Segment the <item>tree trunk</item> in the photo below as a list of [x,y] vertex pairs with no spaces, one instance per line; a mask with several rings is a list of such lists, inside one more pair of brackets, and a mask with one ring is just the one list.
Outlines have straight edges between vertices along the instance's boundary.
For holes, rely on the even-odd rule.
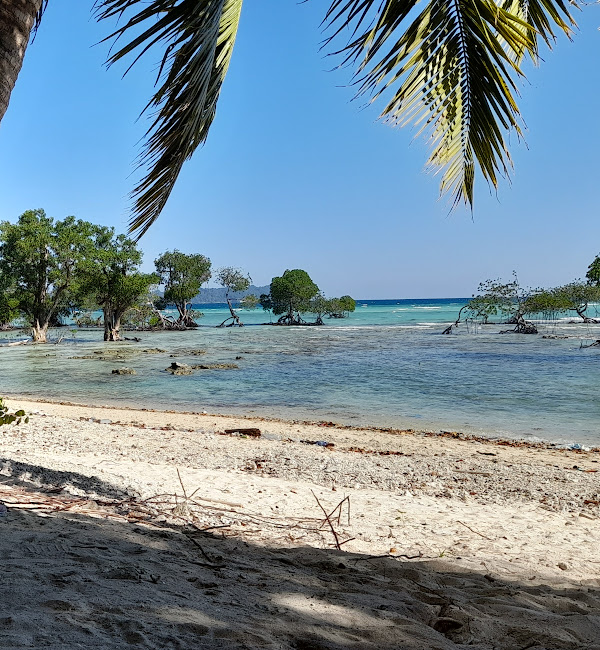
[[120,333],[120,328],[121,314],[108,309],[104,309],[104,341],[109,341],[113,342],[121,340]]
[[584,323],[596,323],[599,322],[595,319],[588,317],[585,312],[587,309],[587,305],[583,308],[580,307],[576,309],[577,314],[582,318]]
[[229,309],[231,315],[222,322],[218,327],[224,327],[227,322],[231,320],[232,322],[226,327],[238,326],[243,327],[243,323],[241,321],[239,317],[235,312],[232,306],[230,299],[228,297],[226,298]]
[[32,330],[32,338],[34,343],[47,343],[47,338],[48,322],[41,323],[37,318],[33,323]]
[[35,23],[36,17],[41,8],[43,0],[0,0],[0,122],[4,116],[8,107],[11,94],[22,66],[23,61],[30,38],[31,31]]

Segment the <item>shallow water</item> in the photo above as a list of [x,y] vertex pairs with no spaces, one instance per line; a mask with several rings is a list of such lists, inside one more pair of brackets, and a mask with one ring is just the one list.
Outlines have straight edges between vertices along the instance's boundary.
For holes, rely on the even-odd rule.
[[[600,326],[569,323],[566,319],[540,325],[545,333],[579,337],[553,341],[539,337],[497,333],[507,326],[459,327],[455,335],[441,336],[444,325],[454,320],[463,300],[401,300],[393,301],[363,301],[348,320],[327,320],[324,327],[294,328],[260,326],[269,316],[260,310],[240,313],[248,327],[223,329],[211,328],[228,316],[224,306],[203,306],[202,326],[195,331],[140,333],[141,343],[103,344],[100,330],[74,331],[64,328],[52,334],[65,337],[60,345],[0,348],[1,366],[0,393],[29,395],[76,402],[229,413],[249,413],[295,419],[328,420],[350,424],[450,430],[548,440],[564,444],[600,445],[600,404],[597,398],[600,386],[600,348],[581,349],[581,344],[600,338]],[[173,353],[179,361],[189,363],[237,362],[239,370],[197,370],[193,376],[174,377],[163,371],[173,360]],[[127,357],[121,360],[73,359],[106,350],[119,350]],[[112,376],[112,369],[122,366],[135,368],[137,376]],[[161,354],[141,353],[144,349],[157,347],[167,351]],[[189,349],[206,348],[203,356],[191,356]],[[15,332],[3,338],[19,338]]]

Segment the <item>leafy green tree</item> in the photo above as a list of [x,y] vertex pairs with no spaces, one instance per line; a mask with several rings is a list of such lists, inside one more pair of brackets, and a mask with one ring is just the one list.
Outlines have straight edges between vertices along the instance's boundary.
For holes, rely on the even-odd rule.
[[595,258],[589,266],[587,271],[586,276],[588,283],[594,286],[600,286],[600,255],[595,257]]
[[16,224],[5,221],[0,224],[0,273],[11,278],[14,283],[14,296],[18,301],[18,309],[27,319],[31,326],[33,342],[47,342],[47,331],[53,320],[71,304],[77,268],[91,252],[94,226],[90,223],[70,217],[56,223],[41,210],[30,210],[21,215]]
[[223,328],[228,321],[232,321],[226,326],[243,326],[243,324],[233,308],[230,297],[230,293],[237,293],[247,290],[251,283],[251,279],[249,275],[245,275],[241,269],[230,267],[223,267],[217,271],[217,280],[220,285],[226,289],[226,299],[231,315],[218,326]]
[[240,304],[241,307],[248,310],[255,310],[259,303],[259,298],[254,294],[248,294],[241,299]]
[[[380,116],[391,125],[419,124],[434,144],[428,166],[443,170],[441,192],[450,194],[455,205],[463,201],[472,206],[474,181],[477,168],[490,185],[497,187],[499,176],[508,174],[512,166],[507,141],[511,132],[521,137],[521,116],[516,102],[517,80],[523,77],[523,61],[529,59],[539,62],[539,41],[552,46],[556,29],[570,36],[577,24],[568,9],[585,4],[579,0],[545,0],[538,2],[507,0],[430,0],[421,9],[416,0],[332,0],[324,19],[344,63],[357,65],[358,95],[389,98]],[[99,0],[94,4],[99,19],[122,18],[119,28],[109,36],[124,44],[110,53],[109,64],[164,47],[157,90],[146,106],[152,120],[140,163],[149,171],[133,191],[135,202],[131,227],[141,233],[161,214],[183,165],[207,138],[233,51],[244,0]],[[3,36],[0,60],[0,120],[4,114],[21,66],[32,29],[39,23],[48,0],[2,0],[0,14]],[[349,41],[336,45],[343,34],[349,34]]]
[[524,317],[537,305],[530,299],[532,292],[526,291],[519,284],[516,272],[513,272],[513,280],[506,283],[499,279],[493,280],[486,280],[479,285],[477,294],[464,306],[460,310],[456,321],[444,330],[443,334],[450,334],[460,323],[464,312],[471,318],[479,320],[486,324],[490,316],[498,315],[507,319],[506,323],[515,325],[514,333],[537,333],[536,327],[532,324],[527,322]]
[[318,325],[323,325],[323,316],[331,311],[332,307],[332,300],[327,298],[320,292],[310,300],[310,312],[316,315],[315,323]]
[[600,302],[600,285],[596,284],[589,284],[582,281],[577,281],[558,287],[552,290],[552,294],[556,302],[562,305],[561,311],[575,311],[582,319],[586,323],[594,323],[599,321],[589,317],[586,312],[590,303]]
[[311,301],[319,292],[318,286],[312,280],[306,271],[298,269],[284,271],[282,276],[273,278],[270,287],[270,302],[273,313],[282,316],[278,319],[279,324],[296,325],[304,323],[300,313],[311,311]]
[[346,295],[339,298],[334,298],[330,299],[330,304],[327,312],[330,318],[345,318],[356,309],[356,302],[350,295]]
[[94,304],[99,306],[103,312],[105,341],[120,341],[121,321],[127,310],[131,308],[147,293],[150,286],[158,282],[158,275],[141,273],[138,271],[142,260],[142,254],[134,241],[123,235],[115,235],[113,228],[95,227],[93,252],[80,265],[77,270],[79,293]]
[[202,285],[211,278],[211,264],[210,259],[200,254],[185,254],[177,250],[170,252],[168,251],[155,260],[155,264],[160,283],[164,285],[164,304],[172,305],[177,309],[179,316],[176,322],[176,327],[183,329],[197,327],[191,307],[191,301],[200,291]]

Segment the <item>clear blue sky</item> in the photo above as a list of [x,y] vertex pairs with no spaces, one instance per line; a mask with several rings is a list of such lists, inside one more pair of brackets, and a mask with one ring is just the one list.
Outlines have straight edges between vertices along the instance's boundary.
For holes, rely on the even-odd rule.
[[[438,201],[438,178],[423,173],[427,150],[409,129],[392,129],[378,122],[377,106],[361,109],[348,85],[349,70],[329,72],[333,62],[318,51],[322,35],[319,26],[327,1],[247,0],[233,59],[208,142],[187,165],[162,216],[141,241],[148,270],[157,254],[172,248],[209,255],[215,267],[232,264],[248,270],[256,284],[265,284],[288,268],[305,268],[328,296],[349,293],[358,298],[468,296],[484,278],[508,277],[515,268],[524,285],[539,286],[563,283],[584,275],[588,264],[600,250],[600,219],[598,181],[600,82],[600,7],[593,5],[577,15],[581,30],[572,44],[563,37],[540,68],[531,70],[520,101],[527,124],[526,145],[513,142],[514,173],[512,183],[504,182],[497,197],[480,181],[473,220],[465,209],[449,215],[446,201]],[[125,231],[128,219],[128,193],[134,184],[133,165],[147,122],[135,120],[152,92],[157,57],[150,56],[123,80],[122,69],[104,69],[107,45],[92,46],[107,34],[110,24],[97,25],[90,16],[91,0],[52,0],[37,37],[29,50],[7,114],[0,127],[0,219],[14,220],[26,209],[41,207],[57,219],[70,214]]]

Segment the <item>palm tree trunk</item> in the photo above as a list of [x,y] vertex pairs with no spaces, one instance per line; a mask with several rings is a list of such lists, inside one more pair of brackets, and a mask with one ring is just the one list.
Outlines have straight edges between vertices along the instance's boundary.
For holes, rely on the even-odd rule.
[[42,6],[43,0],[0,0],[0,121],[3,117],[8,107],[11,94],[20,71],[27,46],[29,42],[31,31],[35,23],[36,17]]

